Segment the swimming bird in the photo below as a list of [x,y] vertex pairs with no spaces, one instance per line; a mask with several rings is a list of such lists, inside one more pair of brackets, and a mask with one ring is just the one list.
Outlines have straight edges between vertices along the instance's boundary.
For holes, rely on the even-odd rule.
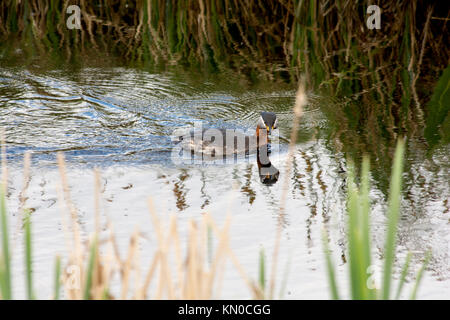
[[187,152],[191,156],[195,154],[203,160],[210,161],[218,160],[229,161],[234,161],[235,157],[241,155],[246,156],[256,152],[258,169],[260,180],[263,184],[271,185],[277,182],[279,177],[279,170],[270,162],[269,155],[271,152],[269,137],[273,130],[277,129],[278,125],[276,114],[272,112],[261,112],[256,127],[256,133],[254,134],[235,129],[223,129],[211,128],[205,129],[196,127],[178,136],[178,140],[181,144],[182,149]]
[[230,157],[236,155],[247,155],[256,153],[262,150],[263,145],[268,147],[264,150],[268,153],[271,153],[270,146],[269,137],[274,129],[277,129],[278,123],[276,114],[272,112],[261,112],[256,127],[256,134],[252,134],[239,129],[203,128],[195,128],[184,135],[179,137],[179,141],[182,142],[182,148],[187,151],[202,156],[204,160],[212,160]]

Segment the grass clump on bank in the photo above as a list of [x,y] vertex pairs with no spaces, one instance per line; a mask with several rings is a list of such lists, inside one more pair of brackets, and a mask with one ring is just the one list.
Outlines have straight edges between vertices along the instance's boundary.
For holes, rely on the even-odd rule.
[[[49,51],[70,58],[91,50],[123,57],[126,61],[151,64],[203,66],[212,70],[231,68],[254,77],[262,76],[268,78],[279,77],[296,81],[305,73],[313,84],[332,87],[338,92],[349,94],[367,93],[384,96],[383,89],[393,95],[413,90],[422,77],[434,77],[447,66],[449,57],[446,39],[447,20],[439,15],[442,4],[437,1],[400,2],[379,4],[381,12],[381,29],[368,29],[367,20],[370,15],[366,10],[373,2],[273,0],[265,1],[182,0],[143,0],[137,1],[115,0],[75,1],[39,0],[22,1],[6,0],[0,4],[0,30],[4,41],[11,44],[23,44],[22,49],[30,55]],[[67,21],[73,12],[67,13],[69,5],[77,5],[80,9],[81,29],[68,29]],[[399,83],[407,84],[406,77],[412,83],[403,88]],[[412,92],[407,99],[415,99]]]
[[[405,143],[403,139],[399,139],[395,152],[390,185],[387,214],[387,226],[384,253],[384,265],[382,275],[382,287],[376,289],[374,275],[375,267],[372,255],[370,225],[369,172],[369,161],[367,157],[363,159],[361,178],[361,185],[359,189],[355,183],[355,175],[353,163],[349,165],[347,188],[348,188],[347,204],[348,224],[347,234],[348,246],[348,262],[351,298],[356,300],[375,299],[392,299],[392,280],[400,206],[402,183],[402,172]],[[324,248],[326,257],[329,283],[332,299],[340,299],[340,295],[335,277],[336,270],[333,264],[326,234],[324,232]],[[402,270],[395,296],[395,300],[399,298],[405,281],[412,255],[408,254]],[[428,254],[422,267],[417,275],[415,285],[410,297],[415,300],[418,286],[429,258]]]

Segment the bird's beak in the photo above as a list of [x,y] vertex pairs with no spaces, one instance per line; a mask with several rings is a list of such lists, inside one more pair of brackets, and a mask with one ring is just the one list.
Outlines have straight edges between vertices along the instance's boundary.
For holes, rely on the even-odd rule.
[[270,127],[266,125],[266,127],[268,135],[272,134],[271,133],[271,128]]

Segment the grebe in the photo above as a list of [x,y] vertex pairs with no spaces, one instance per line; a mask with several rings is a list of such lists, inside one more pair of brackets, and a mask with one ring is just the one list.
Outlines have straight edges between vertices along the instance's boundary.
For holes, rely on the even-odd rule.
[[269,157],[271,150],[269,137],[273,130],[277,129],[278,121],[275,113],[271,112],[261,112],[256,127],[256,135],[246,133],[241,130],[211,128],[201,129],[195,127],[186,134],[177,137],[183,149],[193,155],[201,156],[202,159],[207,161],[216,160],[234,160],[234,157],[241,155],[245,156],[256,153],[257,157],[257,163],[261,182],[265,184],[274,184],[279,178],[279,170],[271,164]]
[[198,155],[202,155],[204,160],[213,160],[235,155],[247,155],[257,153],[263,146],[267,145],[267,153],[271,152],[269,137],[273,130],[277,128],[277,122],[276,114],[272,112],[261,112],[256,128],[256,134],[252,135],[238,129],[200,128],[202,129],[195,128],[186,135],[179,137],[183,149]]

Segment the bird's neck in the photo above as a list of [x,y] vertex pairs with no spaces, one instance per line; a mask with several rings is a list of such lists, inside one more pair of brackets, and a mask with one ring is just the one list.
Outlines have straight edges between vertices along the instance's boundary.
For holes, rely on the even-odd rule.
[[257,127],[256,130],[257,144],[258,148],[264,145],[267,145],[269,141],[268,142],[268,137],[267,130],[263,129]]
[[268,150],[269,146],[268,135],[267,130],[258,128],[256,129],[257,143],[257,163],[259,168],[264,167],[269,167],[272,165],[268,156],[269,152]]

